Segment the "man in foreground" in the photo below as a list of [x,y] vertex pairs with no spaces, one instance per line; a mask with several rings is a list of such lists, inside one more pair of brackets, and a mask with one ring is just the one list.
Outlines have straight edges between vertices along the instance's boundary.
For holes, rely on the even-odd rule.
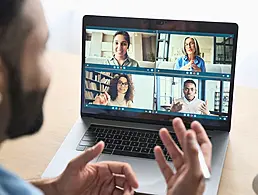
[[[1,0],[0,5],[0,144],[9,139],[15,139],[27,135],[31,135],[38,132],[43,122],[43,113],[42,108],[45,95],[50,82],[50,77],[44,55],[46,45],[48,37],[48,29],[40,2],[39,0]],[[137,179],[130,165],[120,162],[112,162],[88,163],[100,154],[104,147],[104,143],[100,142],[93,147],[87,150],[69,163],[63,173],[55,178],[45,179],[41,179],[28,183],[0,166],[0,194],[7,195],[15,194],[24,195],[39,195],[43,194],[50,195],[93,195],[91,194],[117,195],[121,194],[125,195],[134,194],[134,189],[138,187]],[[183,151],[178,148],[171,138],[167,130],[165,129],[160,130],[160,137],[166,147],[172,158],[177,172],[175,173],[171,170],[164,158],[161,149],[157,146],[155,150],[156,159],[167,184],[167,194],[179,195],[180,194],[202,194],[204,190],[204,180],[200,168],[197,149],[193,143],[197,139],[202,149],[208,165],[210,168],[211,160],[211,144],[202,126],[197,122],[192,123],[191,129],[187,132],[181,119],[178,118],[173,120],[173,126],[182,147]]]

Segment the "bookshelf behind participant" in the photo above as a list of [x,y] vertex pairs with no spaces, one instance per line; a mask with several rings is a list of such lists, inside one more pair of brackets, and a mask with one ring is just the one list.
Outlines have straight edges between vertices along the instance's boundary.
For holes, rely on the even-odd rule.
[[105,72],[89,71],[85,71],[85,104],[92,103],[94,103],[93,102],[97,96],[98,96],[102,93],[107,92],[109,89],[110,84],[110,80],[113,78],[109,72]]

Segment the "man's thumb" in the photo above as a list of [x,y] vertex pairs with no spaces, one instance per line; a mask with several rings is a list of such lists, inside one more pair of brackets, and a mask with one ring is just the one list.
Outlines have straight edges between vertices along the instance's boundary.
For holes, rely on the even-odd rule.
[[81,167],[84,166],[99,155],[103,150],[105,145],[103,141],[100,141],[100,142],[93,146],[94,147],[89,148],[86,150],[80,155],[72,160],[69,164],[70,165],[75,168]]

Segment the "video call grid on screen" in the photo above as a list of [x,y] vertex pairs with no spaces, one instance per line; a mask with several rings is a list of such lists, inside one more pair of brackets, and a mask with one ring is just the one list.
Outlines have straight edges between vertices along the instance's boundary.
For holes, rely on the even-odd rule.
[[[222,120],[226,120],[228,111],[231,67],[232,63],[233,47],[233,35],[225,34],[199,33],[191,33],[179,32],[130,29],[121,29],[94,27],[89,27],[86,29],[85,60],[86,70],[90,71],[109,72],[110,76],[114,73],[130,75],[131,81],[135,86],[135,93],[132,105],[113,106],[94,104],[97,93],[107,92],[108,84],[104,89],[102,85],[95,82],[96,86],[87,84],[87,82],[94,83],[94,79],[88,77],[85,71],[85,108],[87,106],[126,111],[166,114],[181,116],[201,117],[211,119]],[[184,81],[191,80],[191,84],[195,86],[195,99],[198,99],[206,104],[209,114],[197,111],[185,110],[185,112],[176,111],[174,113],[171,108],[173,103],[184,99]],[[126,31],[129,35],[130,43],[129,47],[126,51],[129,63],[122,66],[118,64],[114,57],[116,50],[113,37],[117,31]],[[200,66],[197,72],[194,69],[184,70],[178,68],[187,65],[186,50],[190,45],[194,45],[193,51],[198,49],[197,61],[193,62]],[[190,42],[185,41],[186,37],[191,37]],[[92,87],[99,88],[95,91],[90,89]]]

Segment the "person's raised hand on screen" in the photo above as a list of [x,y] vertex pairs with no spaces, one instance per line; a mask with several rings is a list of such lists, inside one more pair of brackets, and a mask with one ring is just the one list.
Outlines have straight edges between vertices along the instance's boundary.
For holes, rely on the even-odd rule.
[[208,107],[208,100],[206,100],[205,103],[201,104],[199,108],[199,109],[202,113],[206,115],[210,115],[210,113]]
[[167,129],[160,129],[160,137],[169,154],[173,161],[176,172],[173,171],[168,163],[164,157],[161,147],[157,146],[154,148],[155,156],[157,162],[164,177],[167,184],[167,195],[199,195],[203,194],[205,189],[205,185],[204,178],[200,166],[198,156],[198,151],[195,143],[198,142],[200,146],[204,156],[207,165],[211,171],[212,145],[204,129],[200,123],[195,121],[191,125],[191,130],[187,131],[181,119],[176,117],[173,121],[174,130],[182,148],[182,150],[176,145]]
[[103,92],[105,93],[102,93],[96,97],[93,103],[95,104],[102,105],[107,105],[110,100],[110,96],[107,92]]
[[180,112],[178,111],[182,110],[183,104],[179,102],[176,102],[175,98],[173,98],[173,103],[171,107],[171,112]]

